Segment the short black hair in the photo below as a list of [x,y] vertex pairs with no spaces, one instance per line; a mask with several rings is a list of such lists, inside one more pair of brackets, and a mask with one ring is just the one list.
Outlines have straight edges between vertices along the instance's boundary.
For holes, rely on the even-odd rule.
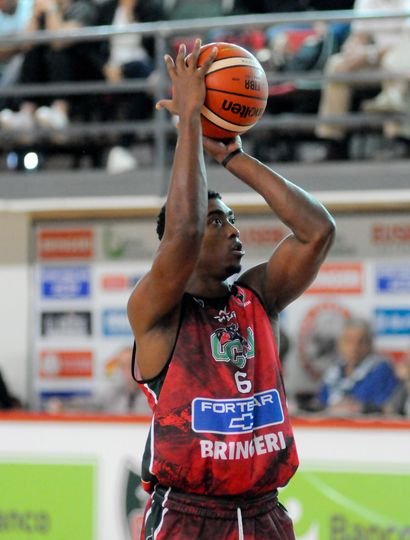
[[[159,240],[161,240],[164,234],[165,229],[166,209],[166,204],[164,204],[161,209],[157,217],[157,221],[156,230]],[[208,200],[215,199],[222,199],[221,195],[217,192],[212,190],[208,190]]]

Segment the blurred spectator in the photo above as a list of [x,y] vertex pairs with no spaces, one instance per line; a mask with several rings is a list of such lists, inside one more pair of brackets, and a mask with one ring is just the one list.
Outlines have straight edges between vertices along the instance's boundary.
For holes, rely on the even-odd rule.
[[[27,24],[32,14],[33,0],[0,0],[0,38],[12,34],[16,34],[23,31]],[[0,45],[0,86],[4,86],[12,84],[17,81],[23,57],[20,53],[22,47],[18,45]],[[3,100],[0,98],[0,107],[4,108]]]
[[[112,83],[118,83],[126,79],[147,79],[153,71],[154,65],[152,56],[153,50],[151,41],[143,40],[141,35],[133,33],[125,35],[113,35],[106,44],[105,56],[107,60],[102,67],[102,71],[106,80]],[[121,29],[130,23],[156,21],[162,18],[162,12],[160,4],[151,0],[104,0],[99,7],[99,24],[110,25],[115,29]],[[111,98],[114,103],[114,113],[126,120],[143,120],[152,116],[153,104],[151,96],[145,91],[141,91],[123,96],[117,94]],[[107,159],[107,170],[111,173],[120,173],[137,168],[138,164],[136,158],[129,150],[134,140],[133,135],[126,135],[121,138],[119,145],[112,148]]]
[[9,409],[21,408],[21,403],[19,399],[12,395],[9,391],[5,381],[0,370],[0,409],[11,410]]
[[[382,92],[373,99],[365,101],[362,105],[363,110],[370,112],[393,113],[410,113],[410,84],[408,80],[393,79],[382,82]],[[388,51],[383,57],[381,61],[381,69],[395,73],[408,74],[410,71],[410,25],[407,23],[405,33],[397,44]],[[387,118],[384,127],[384,133],[387,138],[400,138],[410,139],[410,124],[391,120]]]
[[151,411],[147,404],[146,399],[135,380],[132,377],[131,369],[132,347],[127,346],[119,350],[108,363],[107,367],[110,373],[110,385],[109,390],[102,392],[96,402],[96,408],[105,412],[120,414],[144,414],[151,415]]
[[199,2],[196,0],[165,0],[164,5],[166,14],[168,19],[175,20],[208,17],[220,17],[230,12],[232,7],[232,0],[202,0]]
[[399,382],[393,393],[384,406],[383,409],[386,414],[395,414],[405,416],[410,418],[410,349],[405,357],[394,365],[395,374],[399,381]]
[[[350,34],[343,46],[341,52],[332,56],[326,64],[325,71],[327,75],[359,71],[366,68],[376,68],[380,66],[383,57],[388,50],[400,41],[405,23],[404,19],[392,19],[385,18],[372,21],[366,20],[353,21]],[[329,116],[345,114],[350,110],[353,90],[358,87],[369,86],[363,83],[346,83],[329,81],[323,86],[319,110],[319,117],[324,119]],[[327,124],[318,124],[316,133],[319,138],[329,141],[327,159],[342,159],[347,157],[348,151],[348,142],[344,126]],[[386,11],[394,12],[410,8],[410,0],[356,0],[354,8],[358,14],[365,11],[371,11],[375,12]]]
[[[20,75],[19,82],[23,84],[40,83],[51,83],[93,80],[101,78],[98,59],[98,46],[93,43],[71,43],[66,41],[43,45],[34,45],[25,53]],[[42,30],[56,31],[61,30],[74,30],[84,26],[90,26],[96,23],[97,11],[95,5],[89,0],[35,0],[32,16],[26,27],[26,32]],[[7,109],[0,112],[0,124],[3,129],[15,130],[22,132],[33,129],[36,121],[40,126],[60,130],[68,126],[69,102],[62,97],[58,97],[52,101],[51,106],[38,106],[42,101],[35,98],[23,100],[17,113]]]
[[372,331],[368,323],[361,319],[352,318],[345,321],[338,343],[338,354],[334,362],[325,373],[323,384],[319,394],[319,401],[326,411],[332,414],[343,415],[362,413],[381,412],[385,403],[392,395],[398,383],[390,362],[373,351],[373,338]]

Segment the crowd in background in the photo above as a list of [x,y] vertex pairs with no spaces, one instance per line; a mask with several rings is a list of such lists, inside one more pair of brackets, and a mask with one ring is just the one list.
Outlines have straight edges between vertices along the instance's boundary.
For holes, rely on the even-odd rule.
[[[139,79],[147,82],[147,90],[124,94],[77,96],[54,95],[50,98],[28,95],[21,98],[0,98],[0,128],[3,133],[12,132],[28,145],[37,128],[51,130],[56,142],[64,142],[64,130],[72,121],[139,120],[150,119],[153,114],[153,96],[150,90],[155,82],[154,38],[137,35],[115,35],[100,42],[58,42],[16,46],[1,45],[1,37],[15,33],[46,29],[51,31],[105,25],[120,29],[130,23],[242,14],[275,13],[353,8],[358,12],[387,10],[391,12],[410,9],[410,0],[340,0],[331,3],[318,0],[249,1],[245,0],[209,0],[198,2],[191,0],[0,0],[0,85],[97,81],[117,83],[127,79]],[[273,114],[287,112],[318,113],[320,121],[313,135],[324,144],[323,159],[343,159],[348,157],[351,145],[350,134],[343,124],[330,124],[329,118],[359,109],[369,112],[406,113],[410,111],[407,81],[394,79],[383,83],[360,81],[354,84],[328,80],[323,86],[319,81],[291,80],[291,73],[320,69],[330,75],[377,69],[406,72],[409,68],[409,57],[405,53],[409,45],[408,21],[403,19],[379,19],[372,21],[356,21],[352,23],[310,24],[283,24],[261,30],[249,28],[230,30],[220,29],[207,32],[202,36],[204,41],[231,41],[243,46],[255,53],[267,70],[290,74],[289,82],[271,85],[266,113]],[[131,133],[118,137],[107,156],[106,165],[109,172],[115,173],[136,168],[138,164],[132,149],[136,136]],[[410,140],[410,125],[387,116],[383,134],[390,139]],[[284,155],[273,155],[275,159],[295,158],[294,148],[287,144]],[[269,142],[259,148],[268,155],[272,146]],[[175,36],[169,46],[171,51],[179,36]]]

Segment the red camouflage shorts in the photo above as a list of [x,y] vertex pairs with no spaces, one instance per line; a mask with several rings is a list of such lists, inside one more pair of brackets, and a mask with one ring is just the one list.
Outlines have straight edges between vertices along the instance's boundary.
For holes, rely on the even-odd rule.
[[140,540],[295,540],[292,522],[284,507],[278,501],[276,492],[267,494],[251,499],[225,498],[201,496],[177,492],[172,489],[157,485],[147,505],[144,517],[144,527]]

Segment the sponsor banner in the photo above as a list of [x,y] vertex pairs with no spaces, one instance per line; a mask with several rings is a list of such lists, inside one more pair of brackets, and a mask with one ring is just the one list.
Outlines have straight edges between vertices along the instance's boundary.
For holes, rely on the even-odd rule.
[[0,467],[1,488],[0,493],[0,537],[6,540],[39,539],[50,540],[64,539],[91,540],[96,539],[96,509],[95,492],[96,468],[94,464],[87,464],[82,461],[69,463],[1,462]]
[[390,359],[395,363],[393,364],[397,364],[404,360],[409,354],[410,353],[406,350],[400,350],[394,349],[394,350],[383,348],[379,348],[379,350],[380,354]]
[[90,351],[77,350],[79,351],[65,350],[45,350],[40,352],[40,376],[42,379],[71,378],[91,378],[93,374],[93,353]]
[[45,267],[41,268],[41,297],[47,299],[65,299],[86,298],[90,296],[90,268],[87,266],[76,266],[72,267]]
[[195,432],[209,433],[232,434],[245,433],[260,428],[272,425],[283,423],[284,419],[282,408],[277,390],[272,389],[267,391],[256,394],[251,398],[226,399],[194,398],[192,405],[192,427]]
[[102,331],[103,335],[108,336],[132,336],[131,328],[128,321],[127,312],[126,308],[107,308],[102,311]]
[[123,469],[123,478],[122,491],[120,500],[123,501],[122,508],[122,519],[124,527],[126,531],[126,540],[140,540],[144,519],[144,512],[148,497],[148,495],[142,488],[140,471],[131,460],[127,460],[124,464]]
[[78,404],[81,404],[81,410],[85,410],[85,409],[92,398],[92,394],[91,390],[74,390],[76,391],[69,390],[65,391],[55,390],[49,390],[45,391],[41,391],[39,395],[40,403],[40,410],[50,413],[58,413],[62,411],[69,411],[71,406],[72,409],[74,403],[78,411],[79,408]]
[[317,277],[305,294],[362,294],[364,289],[364,280],[363,265],[359,263],[326,263],[321,268]]
[[279,243],[285,236],[288,230],[283,225],[272,223],[265,225],[261,224],[247,225],[245,221],[242,227],[240,228],[241,240],[247,248],[260,247],[271,247]]
[[389,245],[393,244],[410,246],[410,221],[407,217],[405,221],[400,223],[385,221],[373,224],[371,228],[371,238],[374,245]]
[[101,232],[102,252],[103,258],[108,260],[145,259],[152,260],[158,246],[159,241],[156,236],[155,227],[155,219],[148,222],[133,222],[119,223],[104,225]]
[[410,253],[410,220],[408,217],[394,216],[384,219],[375,218],[370,225],[369,234],[369,242],[375,253],[382,255],[393,255],[408,256]]
[[379,293],[402,294],[410,294],[410,264],[400,265],[376,267],[376,292]]
[[[410,474],[382,472],[351,472],[309,471],[299,470],[288,486],[281,493],[281,499],[293,519],[297,540],[381,539],[398,540],[410,537],[410,520],[407,503],[410,499]],[[387,500],[383,494],[388,494]]]
[[343,215],[337,216],[337,232],[334,243],[330,251],[330,257],[356,258],[371,257],[376,257],[385,258],[393,255],[399,257],[408,257],[410,254],[410,219],[405,215],[396,214],[386,215],[375,214],[362,216],[354,215]]
[[37,231],[37,257],[42,260],[59,259],[91,259],[94,254],[94,233],[92,228],[84,228],[78,229],[66,228],[68,229],[47,230],[49,229]]
[[378,335],[410,335],[410,309],[404,308],[377,308],[374,313],[374,321],[375,333]]
[[100,281],[101,289],[109,292],[128,291],[133,289],[141,277],[140,275],[128,275],[120,273],[114,273],[108,274],[102,276]]
[[55,337],[84,337],[91,336],[92,332],[92,316],[90,312],[82,311],[63,312],[61,311],[55,311],[51,312],[45,312],[41,313],[41,335],[48,338]]

